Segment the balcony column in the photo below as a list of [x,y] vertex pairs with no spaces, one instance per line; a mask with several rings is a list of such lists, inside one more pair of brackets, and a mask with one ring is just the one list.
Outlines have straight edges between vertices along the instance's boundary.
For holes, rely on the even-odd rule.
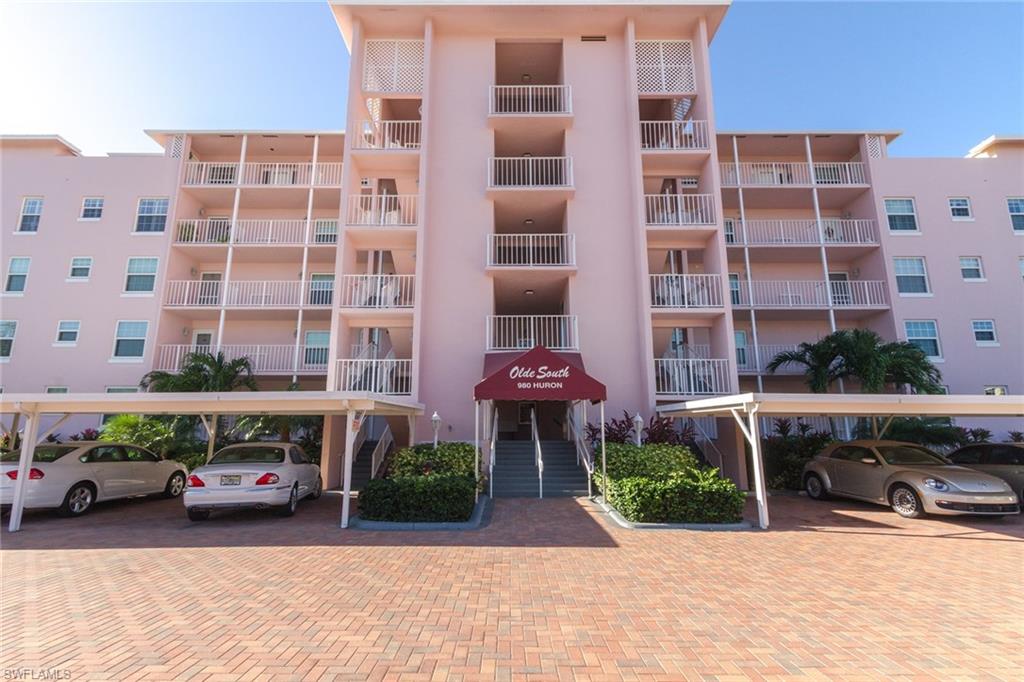
[[309,286],[308,281],[308,259],[311,234],[312,216],[314,196],[314,188],[316,184],[319,141],[319,135],[314,135],[312,162],[311,167],[312,171],[311,184],[308,189],[301,270],[300,277],[300,298],[297,316],[296,334],[294,347],[292,383],[297,383],[301,341],[303,332],[304,305]]
[[[750,313],[751,317],[751,331],[754,357],[758,392],[763,392],[763,381],[757,323],[755,306],[753,304],[753,290],[748,241],[746,236],[747,232],[743,188],[739,182],[737,186],[740,217],[740,224],[744,236],[742,245],[748,291],[751,301]],[[734,134],[731,138],[733,151],[733,160],[736,174],[738,178],[740,170],[737,139]]]
[[837,330],[832,294],[831,282],[829,278],[829,268],[824,235],[824,230],[820,210],[817,182],[816,177],[809,136],[805,134],[804,138],[807,163],[811,175],[812,197],[818,236],[820,256],[824,274],[828,307],[829,322],[832,333]]
[[235,182],[233,205],[227,255],[224,274],[220,286],[220,307],[215,347],[215,352],[219,352],[221,348],[226,315],[226,306],[230,283],[233,257],[235,234],[240,204],[240,197],[242,178],[245,168],[248,135],[243,135],[239,160],[238,171],[236,175]]

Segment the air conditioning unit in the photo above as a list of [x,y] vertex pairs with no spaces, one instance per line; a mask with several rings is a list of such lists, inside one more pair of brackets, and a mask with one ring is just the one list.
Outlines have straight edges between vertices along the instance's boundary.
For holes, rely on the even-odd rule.
[[360,188],[372,188],[372,182],[371,178],[365,177],[360,178]]

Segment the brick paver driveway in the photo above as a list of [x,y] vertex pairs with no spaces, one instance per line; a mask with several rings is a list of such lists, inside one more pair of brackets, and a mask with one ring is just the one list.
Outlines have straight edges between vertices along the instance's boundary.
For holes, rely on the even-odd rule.
[[584,500],[498,500],[490,526],[480,531],[456,533],[390,533],[338,530],[339,499],[329,494],[286,520],[246,512],[194,525],[185,520],[180,501],[132,501],[101,506],[88,518],[67,521],[44,514],[28,514],[23,533],[2,536],[2,667],[56,670],[75,679],[598,679],[712,679],[791,676],[872,679],[1020,679],[1024,658],[1024,526],[1020,519],[903,521],[885,509],[850,503],[814,503],[798,498],[772,498],[775,527],[769,532],[628,531],[611,525]]

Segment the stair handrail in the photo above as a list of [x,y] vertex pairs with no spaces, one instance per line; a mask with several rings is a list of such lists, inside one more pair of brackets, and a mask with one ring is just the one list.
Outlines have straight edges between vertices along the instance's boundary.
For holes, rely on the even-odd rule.
[[353,462],[357,459],[360,450],[368,435],[368,424],[370,419],[366,418],[365,412],[356,414],[359,424],[359,428],[354,438],[353,447]]
[[577,464],[582,463],[588,475],[588,497],[592,497],[592,478],[595,470],[593,456],[590,445],[587,441],[585,435],[578,422],[574,410],[574,405],[571,405],[567,408],[569,428],[575,444],[577,459]]
[[370,479],[376,478],[380,467],[391,446],[394,442],[393,436],[389,424],[386,424],[385,428],[376,444],[371,456]]
[[491,436],[489,448],[489,478],[490,496],[493,500],[494,469],[496,460],[496,447],[498,428],[498,410],[495,408],[493,412],[493,416],[491,428]]
[[539,498],[543,499],[543,459],[539,436],[539,432],[536,419],[536,409],[531,411],[531,423],[532,435],[534,443],[535,453],[535,461],[538,471]]

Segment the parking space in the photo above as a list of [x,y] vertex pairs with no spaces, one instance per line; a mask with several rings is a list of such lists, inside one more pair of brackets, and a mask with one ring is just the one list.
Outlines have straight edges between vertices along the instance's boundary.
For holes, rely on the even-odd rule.
[[1024,526],[1020,519],[902,519],[883,507],[847,502],[816,503],[800,497],[772,498],[772,532],[629,531],[615,526],[585,500],[497,500],[490,525],[480,531],[436,533],[341,531],[338,494],[327,494],[286,519],[256,512],[239,512],[196,524],[186,520],[180,500],[128,501],[100,505],[88,518],[67,519],[31,512],[21,533],[1,535],[3,668],[27,667],[67,670],[73,679],[377,679],[640,678],[813,675],[858,678],[1015,678],[1022,665]]

